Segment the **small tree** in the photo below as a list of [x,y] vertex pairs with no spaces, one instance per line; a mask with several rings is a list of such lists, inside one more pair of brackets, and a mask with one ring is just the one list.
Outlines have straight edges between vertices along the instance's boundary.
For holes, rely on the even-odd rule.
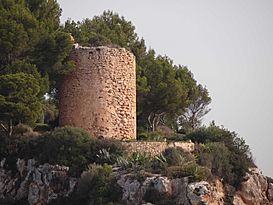
[[2,75],[0,77],[0,124],[2,128],[10,135],[12,134],[12,126],[21,122],[26,124],[33,125],[42,113],[42,100],[39,96],[40,88],[38,80],[33,77],[33,75],[20,72],[21,73]]
[[122,194],[122,189],[115,181],[111,166],[107,165],[102,166],[93,164],[93,165],[89,166],[89,170],[83,172],[79,181],[77,189],[75,195],[75,200],[76,204],[89,205],[102,205],[107,204],[110,202],[117,202],[121,200]]
[[202,117],[206,115],[210,110],[208,107],[211,101],[211,99],[209,96],[208,90],[206,88],[199,84],[198,86],[194,86],[192,87],[190,92],[189,93],[189,104],[186,108],[184,113],[180,116],[178,118],[178,123],[182,130],[186,131],[187,130],[193,130],[197,128],[201,125]]

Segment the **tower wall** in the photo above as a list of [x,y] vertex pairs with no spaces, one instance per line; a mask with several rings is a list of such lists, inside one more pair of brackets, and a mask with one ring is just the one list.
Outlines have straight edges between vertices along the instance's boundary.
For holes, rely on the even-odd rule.
[[135,59],[134,55],[122,48],[94,47],[79,47],[74,49],[71,55],[71,59],[75,61],[76,67],[73,71],[64,78],[59,89],[60,103],[60,126],[68,125],[83,128],[89,132],[92,136],[97,137],[112,138],[121,140],[136,139],[136,86]]

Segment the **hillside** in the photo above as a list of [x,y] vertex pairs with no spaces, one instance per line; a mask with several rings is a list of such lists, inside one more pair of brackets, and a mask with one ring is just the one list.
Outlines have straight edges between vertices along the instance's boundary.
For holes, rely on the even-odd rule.
[[56,1],[4,0],[0,2],[0,159],[0,204],[92,204],[96,205],[113,204],[183,204],[187,205],[210,204],[261,205],[273,203],[273,180],[264,176],[255,165],[249,146],[235,133],[213,123],[208,126],[202,125],[202,119],[210,110],[209,106],[211,99],[208,89],[196,81],[193,74],[186,66],[175,65],[168,56],[157,55],[153,49],[147,49],[144,40],[139,38],[132,23],[112,11],[106,11],[101,15],[78,22],[69,19],[64,25],[60,25],[61,9]]

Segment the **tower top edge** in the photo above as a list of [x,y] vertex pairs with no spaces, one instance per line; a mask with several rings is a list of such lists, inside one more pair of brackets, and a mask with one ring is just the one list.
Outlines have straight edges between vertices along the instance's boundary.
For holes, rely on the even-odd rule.
[[125,48],[119,47],[121,48],[117,47],[101,46],[87,47],[89,46],[81,46],[77,44],[74,44],[73,49],[75,51],[103,51],[101,50],[106,51],[113,51],[124,52],[128,53],[133,56],[135,55],[130,51]]

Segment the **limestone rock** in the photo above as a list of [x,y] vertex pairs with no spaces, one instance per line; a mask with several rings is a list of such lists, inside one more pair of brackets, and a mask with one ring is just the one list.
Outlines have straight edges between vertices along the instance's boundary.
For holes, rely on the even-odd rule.
[[[17,174],[4,169],[5,160],[2,160],[0,170],[0,198],[4,199],[11,198],[15,200],[27,200],[30,205],[42,205],[47,204],[54,199],[69,196],[75,189],[78,179],[68,177],[69,168],[64,166],[44,164],[42,165],[36,165],[34,160],[30,160],[26,161],[18,159],[17,164]],[[145,200],[145,195],[150,188],[165,196],[170,196],[174,204],[181,205],[223,205],[226,197],[222,181],[216,179],[212,182],[201,181],[199,182],[190,182],[188,177],[171,179],[167,177],[156,174],[149,174],[149,176],[139,178],[131,173],[117,170],[118,177],[117,183],[122,187],[122,201],[129,205],[154,205],[150,202]],[[238,190],[233,197],[233,205],[273,205],[273,184],[269,182],[266,177],[262,175],[261,171],[256,168],[250,170]]]
[[[208,182],[204,182],[188,183],[188,179],[187,177],[179,179],[179,178],[170,180],[166,177],[155,175],[151,177],[147,177],[143,182],[138,181],[130,175],[122,175],[118,181],[118,184],[122,187],[123,191],[123,200],[128,204],[143,204],[147,203],[143,199],[148,188],[153,188],[160,193],[165,194],[171,196],[177,205],[196,205],[200,204],[223,205],[222,203],[224,194],[219,192],[224,190],[219,188],[217,190],[216,186],[211,186]],[[214,197],[213,193],[215,190],[220,197]]]
[[269,201],[273,201],[273,183],[269,183],[268,190],[268,199]]
[[204,181],[200,181],[202,182],[198,182],[190,183],[188,186],[187,196],[192,205],[197,205],[201,202],[204,204],[208,204],[211,192],[211,188],[209,183]]
[[0,170],[0,198],[4,199],[7,198],[11,198],[17,201],[23,200],[27,200],[30,205],[41,205],[46,204],[52,200],[59,197],[63,197],[67,196],[72,193],[74,189],[78,179],[68,177],[69,168],[64,166],[44,164],[42,165],[36,165],[35,160],[31,159],[27,161],[18,158],[16,165],[17,165],[17,173],[10,172],[4,169],[4,161],[1,165]]
[[261,172],[258,168],[254,168],[250,170],[250,173],[247,173],[246,178],[245,176],[246,181],[242,182],[239,189],[236,194],[234,198],[234,204],[237,205],[260,205],[273,204],[272,201],[270,202],[273,199],[269,199],[267,195],[271,194],[267,193],[269,189],[269,185],[266,178]]

